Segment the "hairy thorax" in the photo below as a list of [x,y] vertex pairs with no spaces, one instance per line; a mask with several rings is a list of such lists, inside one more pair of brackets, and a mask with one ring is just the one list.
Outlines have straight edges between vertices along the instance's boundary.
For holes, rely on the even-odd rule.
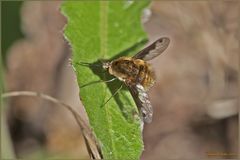
[[112,61],[108,69],[109,69],[109,73],[115,76],[119,79],[129,84],[130,85],[135,85],[139,83],[140,84],[147,90],[154,84],[155,80],[155,76],[152,70],[151,69],[149,64],[144,61],[140,59],[134,59],[130,57],[121,57],[117,59],[113,61]]

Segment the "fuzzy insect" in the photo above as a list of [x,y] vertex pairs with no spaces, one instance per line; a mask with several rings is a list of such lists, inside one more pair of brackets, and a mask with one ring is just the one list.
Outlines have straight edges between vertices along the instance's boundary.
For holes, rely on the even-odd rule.
[[144,121],[144,122],[149,123],[152,121],[152,117],[153,113],[152,106],[149,100],[149,98],[146,92],[152,87],[155,82],[155,76],[154,72],[151,67],[147,62],[147,61],[151,60],[161,54],[168,46],[170,42],[170,39],[166,37],[162,37],[154,42],[149,46],[142,50],[132,57],[121,57],[112,61],[103,63],[103,68],[107,70],[110,74],[114,76],[125,84],[128,88],[130,92],[133,97],[135,102]]

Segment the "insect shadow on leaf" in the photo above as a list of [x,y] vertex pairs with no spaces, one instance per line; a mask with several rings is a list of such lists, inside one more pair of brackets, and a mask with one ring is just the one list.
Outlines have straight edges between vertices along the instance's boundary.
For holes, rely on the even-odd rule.
[[[164,52],[170,43],[170,39],[167,37],[162,37],[157,40],[150,45],[131,57],[125,56],[128,53],[129,49],[120,53],[108,61],[104,60],[99,60],[91,64],[87,63],[81,63],[83,66],[86,65],[91,69],[93,73],[97,75],[101,80],[99,81],[91,82],[82,86],[85,86],[99,82],[112,82],[110,83],[105,83],[113,95],[105,102],[103,102],[102,107],[107,103],[113,98],[114,98],[119,107],[122,112],[123,116],[129,121],[128,115],[131,115],[134,110],[130,111],[126,110],[127,106],[125,107],[118,93],[122,93],[125,91],[119,92],[123,86],[125,86],[123,89],[127,88],[130,92],[138,108],[139,114],[141,118],[144,122],[150,123],[152,120],[153,110],[147,93],[146,92],[152,87],[155,82],[155,76],[154,72],[151,68],[150,64],[146,62],[151,60],[159,55]],[[108,70],[104,75],[102,70]],[[137,45],[133,46],[132,49],[138,46]],[[120,96],[123,97],[124,93]],[[135,115],[130,117],[136,117]]]
[[131,50],[136,50],[141,46],[146,43],[146,40],[144,40],[127,49],[123,51],[111,58],[107,60],[105,59],[100,59],[92,63],[82,62],[75,62],[75,64],[83,66],[88,67],[92,70],[93,74],[97,75],[100,79],[100,80],[87,83],[80,86],[80,89],[83,88],[99,83],[106,83],[106,84],[112,95],[99,107],[103,107],[112,99],[114,99],[118,106],[121,111],[122,114],[129,123],[131,123],[136,120],[135,119],[135,115],[139,115],[139,113],[134,109],[129,110],[124,104],[121,99],[122,98],[124,98],[124,101],[131,105],[131,100],[125,95],[127,94],[121,94],[121,98],[120,97],[119,93],[122,93],[119,91],[124,91],[128,92],[128,89],[123,82],[117,79],[117,77],[113,76],[108,73],[106,69],[103,68],[103,63],[112,61],[113,60],[123,56],[127,56]]

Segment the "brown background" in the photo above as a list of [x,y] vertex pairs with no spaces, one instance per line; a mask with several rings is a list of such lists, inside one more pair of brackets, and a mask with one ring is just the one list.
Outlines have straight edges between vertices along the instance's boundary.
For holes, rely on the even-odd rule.
[[[239,94],[239,49],[238,35],[239,27],[239,1],[154,1],[144,15],[147,21],[143,24],[151,42],[162,36],[168,36],[171,40],[169,48],[159,57],[151,61],[156,72],[157,82],[150,92],[150,97],[154,110],[153,123],[145,125],[144,132],[145,149],[141,159],[186,159],[209,158],[208,154],[220,153],[235,154],[235,156],[219,156],[214,158],[235,158],[238,151],[238,133],[237,98]],[[26,90],[42,92],[57,98],[74,107],[86,119],[83,108],[79,100],[76,79],[68,61],[70,57],[70,49],[62,34],[66,19],[60,14],[59,9],[60,1],[48,2],[30,1],[23,4],[21,12],[21,25],[25,38],[14,43],[8,51],[6,77],[7,91]],[[21,97],[11,99],[8,109],[8,122],[15,151],[18,157],[33,156],[40,153],[50,157],[87,158],[88,156],[79,128],[72,116],[66,109],[56,106],[38,98]]]

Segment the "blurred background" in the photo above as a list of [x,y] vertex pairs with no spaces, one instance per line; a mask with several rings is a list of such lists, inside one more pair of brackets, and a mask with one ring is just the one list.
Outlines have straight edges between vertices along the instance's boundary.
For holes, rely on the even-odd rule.
[[[162,55],[151,62],[158,78],[156,84],[149,92],[154,111],[153,122],[144,126],[144,137],[145,149],[142,156],[143,160],[170,159],[188,159],[237,158],[239,137],[238,103],[239,95],[239,26],[239,0],[225,1],[153,1],[149,9],[143,13],[144,27],[149,37],[149,43],[163,36],[168,36],[171,40],[170,46]],[[1,13],[2,23],[1,27],[2,39],[2,62],[1,73],[4,78],[4,91],[20,91],[24,90],[41,92],[52,96],[74,107],[82,116],[87,121],[85,113],[78,96],[78,88],[75,76],[68,61],[71,56],[70,49],[63,37],[63,28],[66,23],[65,17],[59,11],[60,1],[30,1],[26,2],[14,1],[3,1]],[[80,129],[72,116],[65,108],[57,106],[42,99],[29,97],[15,97],[4,101],[2,108],[1,141],[2,159],[15,158],[44,158],[87,159],[88,155]]]

